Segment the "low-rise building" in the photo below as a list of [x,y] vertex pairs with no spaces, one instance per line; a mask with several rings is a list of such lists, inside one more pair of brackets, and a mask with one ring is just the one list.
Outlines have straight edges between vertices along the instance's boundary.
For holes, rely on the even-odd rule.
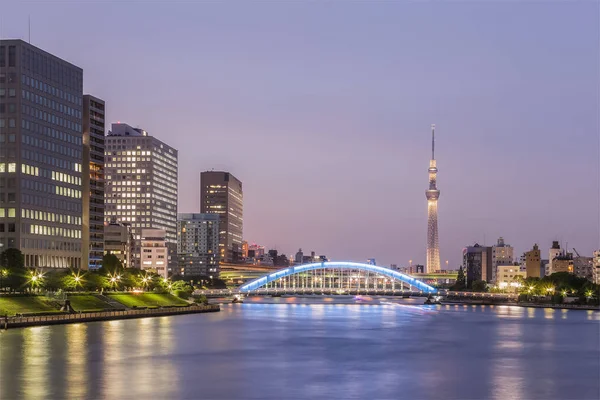
[[541,270],[541,253],[539,248],[537,244],[534,244],[533,249],[525,253],[525,266],[527,277],[531,277],[540,278]]
[[141,229],[141,244],[140,251],[141,269],[147,271],[155,272],[156,273],[164,278],[168,278],[169,273],[168,266],[168,251],[166,239],[166,231],[161,229]]
[[467,287],[468,289],[472,287],[473,282],[482,280],[488,282],[492,282],[492,247],[482,246],[476,243],[474,246],[470,246],[463,249],[463,270],[465,271]]
[[566,272],[570,273],[574,273],[574,266],[572,253],[565,253],[557,256],[553,259],[552,264],[551,273]]
[[596,250],[593,254],[593,282],[596,284],[600,284],[600,250]]
[[501,236],[497,241],[496,245],[492,246],[492,281],[496,283],[497,267],[500,265],[512,265],[514,260],[514,251],[513,247],[505,243],[503,238]]
[[556,271],[553,270],[554,260],[554,259],[563,253],[563,251],[560,246],[558,241],[553,241],[552,246],[549,251],[549,255],[548,262],[546,266],[545,275],[546,276],[550,275]]
[[130,225],[118,222],[113,218],[110,223],[104,226],[104,254],[114,254],[125,268],[132,268],[131,259],[132,253],[134,246],[134,240]]
[[496,284],[497,286],[502,289],[514,287],[515,289],[518,287],[517,282],[519,278],[527,279],[527,271],[521,270],[519,264],[515,265],[497,265]]
[[587,279],[591,281],[593,280],[593,257],[578,256],[573,258],[574,275]]

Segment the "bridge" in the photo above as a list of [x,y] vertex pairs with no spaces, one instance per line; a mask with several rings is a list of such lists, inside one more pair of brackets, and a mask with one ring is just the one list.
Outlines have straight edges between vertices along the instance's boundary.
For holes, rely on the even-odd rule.
[[385,294],[427,295],[438,293],[436,289],[408,275],[386,268],[374,265],[351,262],[319,262],[289,267],[269,273],[244,284],[236,289],[209,290],[199,292],[206,295],[257,294],[343,294]]
[[382,267],[368,264],[349,262],[320,262],[289,267],[275,271],[266,268],[261,271],[261,275],[237,288],[198,290],[194,294],[202,294],[212,298],[219,297],[229,297],[239,295],[263,295],[268,296],[277,295],[360,295],[405,296],[417,297],[422,296],[437,295],[449,301],[516,301],[517,294],[491,293],[457,292],[442,290],[438,290],[415,277]]

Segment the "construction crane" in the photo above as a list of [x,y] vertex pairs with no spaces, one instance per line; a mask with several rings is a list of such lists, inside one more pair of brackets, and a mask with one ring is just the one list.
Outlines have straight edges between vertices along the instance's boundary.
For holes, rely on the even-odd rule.
[[578,256],[576,257],[581,257],[577,250],[574,248],[573,249],[574,253]]

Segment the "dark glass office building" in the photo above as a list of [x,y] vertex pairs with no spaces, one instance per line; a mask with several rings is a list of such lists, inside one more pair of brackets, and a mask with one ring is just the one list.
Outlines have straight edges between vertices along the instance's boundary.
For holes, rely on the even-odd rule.
[[78,67],[21,40],[0,40],[0,243],[3,248],[18,248],[24,253],[26,267],[48,268],[87,267],[87,262],[82,262],[82,91],[83,70]]

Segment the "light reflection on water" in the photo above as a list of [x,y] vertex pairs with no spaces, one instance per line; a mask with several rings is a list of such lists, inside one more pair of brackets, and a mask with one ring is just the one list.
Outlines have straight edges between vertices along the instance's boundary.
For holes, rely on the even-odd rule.
[[79,323],[65,326],[67,347],[66,352],[67,376],[66,388],[68,398],[81,399],[88,397],[87,390],[87,352],[85,346],[81,345],[87,341],[87,334],[88,324]]
[[237,399],[334,398],[376,399],[404,397],[414,399],[597,399],[600,395],[597,377],[600,372],[599,313],[581,311],[534,309],[506,306],[485,307],[472,305],[428,306],[384,300],[382,304],[360,305],[323,302],[316,304],[295,304],[286,299],[279,304],[245,304],[223,305],[221,313],[152,318],[12,330],[0,333],[0,398],[132,399]]
[[48,385],[50,361],[49,336],[51,327],[32,327],[23,331],[23,345],[22,349],[23,361],[23,368],[21,376],[21,385],[24,390],[24,399],[39,399],[44,397],[46,393],[45,390]]

